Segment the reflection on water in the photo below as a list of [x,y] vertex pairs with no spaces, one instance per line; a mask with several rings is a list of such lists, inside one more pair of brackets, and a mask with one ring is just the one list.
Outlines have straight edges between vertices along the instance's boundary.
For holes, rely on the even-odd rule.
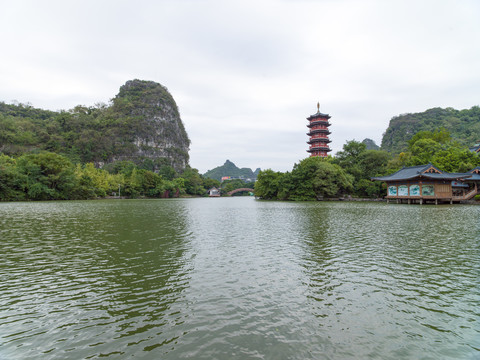
[[368,203],[321,203],[265,202],[247,198],[199,199],[26,203],[0,203],[0,358],[85,359],[104,357],[112,358],[167,359],[191,358],[216,359],[412,359],[472,359],[480,357],[480,243],[479,206],[415,206]]
[[[148,332],[152,329],[160,329],[169,322],[180,322],[183,314],[170,312],[169,305],[178,298],[188,282],[188,268],[184,259],[187,237],[183,207],[166,201],[161,203],[119,201],[115,202],[97,202],[10,204],[1,204],[2,256],[0,294],[2,307],[9,309],[0,319],[2,339],[1,349],[8,348],[8,358],[36,358],[43,353],[42,358],[75,358],[115,354],[128,355],[132,344],[139,344],[136,350],[159,345],[155,335]],[[156,206],[161,206],[161,211],[155,211]]]
[[[477,221],[479,213],[477,207],[428,207],[338,203],[327,208],[314,208],[315,215],[309,214],[311,234],[308,238],[304,267],[309,277],[311,304],[317,316],[322,318],[322,325],[331,336],[340,358],[402,358],[406,359],[424,357],[433,359],[464,358],[479,356],[480,329],[474,324],[480,313],[475,309],[479,299],[479,246],[480,234]],[[320,224],[320,232],[313,224],[317,218]]]

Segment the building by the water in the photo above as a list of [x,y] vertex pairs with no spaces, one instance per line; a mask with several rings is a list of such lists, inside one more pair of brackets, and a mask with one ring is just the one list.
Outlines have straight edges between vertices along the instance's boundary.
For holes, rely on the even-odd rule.
[[220,190],[215,187],[212,187],[212,188],[208,190],[208,193],[209,197],[220,197],[221,195],[221,194]]
[[326,157],[331,150],[328,145],[331,141],[329,139],[328,135],[331,133],[328,128],[330,125],[329,121],[330,117],[328,114],[324,114],[320,112],[319,107],[319,103],[317,103],[317,113],[312,115],[308,117],[309,123],[307,126],[310,130],[307,134],[309,137],[309,141],[306,142],[310,145],[308,151],[311,155],[309,156]]
[[381,181],[387,183],[387,202],[390,200],[396,200],[398,204],[404,202],[411,203],[420,203],[433,202],[437,204],[440,202],[459,202],[472,199],[480,190],[480,166],[465,173],[448,173],[440,170],[431,164],[403,168],[395,173],[387,176],[371,178],[372,180]]

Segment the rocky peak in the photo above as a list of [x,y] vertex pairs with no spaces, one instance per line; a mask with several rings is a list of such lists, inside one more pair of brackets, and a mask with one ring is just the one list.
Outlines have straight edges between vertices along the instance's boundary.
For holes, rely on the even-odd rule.
[[131,153],[123,154],[118,160],[126,160],[141,161],[149,159],[158,164],[167,164],[173,166],[177,171],[181,171],[187,166],[189,158],[188,154],[190,142],[182,121],[175,101],[167,88],[156,82],[135,79],[126,82],[120,89],[118,94],[113,100],[113,105],[115,112],[120,113],[125,117],[129,137],[134,146]]

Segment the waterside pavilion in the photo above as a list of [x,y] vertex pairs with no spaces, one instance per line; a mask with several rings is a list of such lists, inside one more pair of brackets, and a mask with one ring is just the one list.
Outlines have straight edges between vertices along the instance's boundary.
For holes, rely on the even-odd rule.
[[441,171],[431,164],[417,166],[403,168],[395,173],[387,176],[371,178],[372,180],[385,182],[387,185],[387,202],[394,199],[398,203],[407,202],[408,204],[413,203],[420,203],[433,202],[437,204],[440,202],[459,202],[471,199],[480,191],[480,166],[466,173],[449,173]]

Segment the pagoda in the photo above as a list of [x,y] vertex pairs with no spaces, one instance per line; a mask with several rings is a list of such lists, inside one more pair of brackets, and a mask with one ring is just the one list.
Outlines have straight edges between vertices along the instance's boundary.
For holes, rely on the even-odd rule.
[[310,138],[307,142],[310,146],[307,152],[311,153],[310,157],[311,156],[327,157],[328,154],[331,150],[327,144],[331,142],[328,136],[331,133],[328,128],[330,125],[329,121],[330,117],[328,114],[324,114],[319,111],[319,103],[317,103],[317,113],[312,115],[308,117],[309,123],[307,126],[310,130],[307,134]]

